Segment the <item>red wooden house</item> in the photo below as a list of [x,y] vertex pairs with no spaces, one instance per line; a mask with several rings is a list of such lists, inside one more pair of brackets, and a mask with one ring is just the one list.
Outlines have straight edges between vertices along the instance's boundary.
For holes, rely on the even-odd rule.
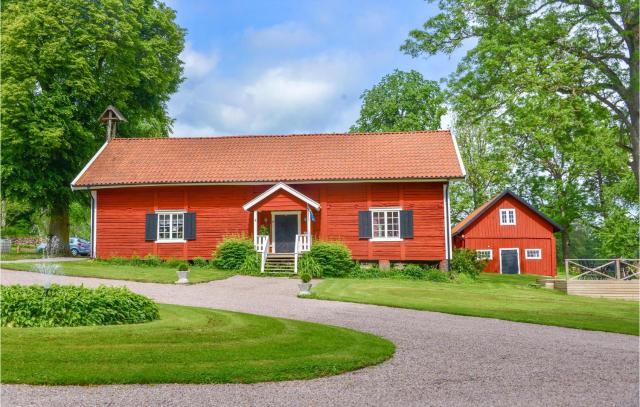
[[485,271],[506,274],[518,274],[523,273],[556,276],[556,241],[554,233],[562,229],[559,225],[512,192],[507,190],[497,195],[475,210],[455,226],[452,231],[454,246],[458,248],[476,249],[478,258],[487,259],[488,263]]
[[256,247],[266,257],[308,251],[314,239],[340,240],[348,246],[355,259],[366,261],[410,261],[441,262],[451,257],[448,187],[450,180],[463,178],[465,174],[455,141],[448,130],[404,133],[328,134],[274,136],[240,136],[193,138],[117,138],[105,143],[72,183],[73,190],[91,190],[93,254],[97,257],[154,255],[187,259],[199,256],[208,258],[224,236],[241,234],[252,236]]

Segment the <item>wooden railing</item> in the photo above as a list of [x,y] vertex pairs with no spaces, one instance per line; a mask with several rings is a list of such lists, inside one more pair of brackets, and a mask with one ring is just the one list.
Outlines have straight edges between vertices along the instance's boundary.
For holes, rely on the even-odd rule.
[[297,234],[295,239],[294,258],[294,273],[297,274],[298,270],[298,261],[299,255],[310,250],[311,248],[311,236],[308,234]]
[[255,248],[257,252],[261,252],[264,250],[265,244],[268,248],[269,236],[267,235],[257,235],[255,241]]
[[640,278],[640,259],[565,259],[565,272],[567,281],[574,280],[624,280],[628,281]]
[[265,266],[268,254],[269,246],[269,236],[267,235],[262,235],[258,236],[258,241],[261,246],[261,251],[260,249],[261,255],[261,264],[260,269],[261,273],[265,273]]

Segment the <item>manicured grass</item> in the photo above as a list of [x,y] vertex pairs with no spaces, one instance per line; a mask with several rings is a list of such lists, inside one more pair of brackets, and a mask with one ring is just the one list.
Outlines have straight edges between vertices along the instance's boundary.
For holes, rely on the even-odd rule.
[[23,249],[19,252],[17,252],[13,246],[10,253],[4,253],[0,254],[0,261],[10,261],[26,259],[30,259],[41,258],[42,254],[35,253],[34,249]]
[[313,298],[373,304],[454,314],[502,319],[506,320],[593,330],[613,332],[635,335],[639,335],[639,302],[619,300],[602,299],[568,295],[556,290],[538,288],[531,286],[539,277],[522,275],[506,276],[494,274],[482,274],[475,283],[443,283],[387,279],[333,279],[325,280],[313,289]]
[[391,357],[395,348],[391,342],[373,335],[347,329],[311,323],[215,310],[169,305],[160,305],[161,320],[142,324],[114,326],[63,328],[3,328],[1,340],[2,371],[0,380],[4,383],[53,384],[177,383],[244,383],[312,378],[340,373],[379,363]]
[[[60,262],[62,274],[72,276],[90,277],[110,279],[130,280],[132,281],[162,283],[174,283],[177,279],[176,268],[164,266],[155,267],[145,266],[117,265],[91,260],[75,262]],[[190,282],[195,283],[224,279],[229,277],[235,273],[231,271],[225,271],[212,268],[192,267],[188,277]],[[2,263],[0,267],[4,269],[28,271],[32,271],[34,264],[22,263]]]

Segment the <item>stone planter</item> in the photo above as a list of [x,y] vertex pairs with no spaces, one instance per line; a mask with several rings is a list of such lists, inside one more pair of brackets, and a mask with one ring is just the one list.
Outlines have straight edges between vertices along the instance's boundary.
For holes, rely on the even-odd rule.
[[189,283],[188,279],[188,275],[189,271],[177,271],[178,281],[176,281],[176,284],[185,284]]
[[307,295],[311,294],[310,289],[311,291],[312,283],[300,283],[299,285],[298,283],[299,291],[299,295]]

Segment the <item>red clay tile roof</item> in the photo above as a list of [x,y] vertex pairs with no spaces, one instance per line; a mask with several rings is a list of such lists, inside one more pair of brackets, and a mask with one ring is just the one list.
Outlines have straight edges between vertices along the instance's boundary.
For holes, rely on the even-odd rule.
[[281,136],[239,136],[184,138],[117,138],[112,140],[79,175],[72,184],[75,189],[102,186],[197,183],[283,182],[308,181],[461,178],[465,174],[449,130],[434,131],[383,133],[285,135]]

